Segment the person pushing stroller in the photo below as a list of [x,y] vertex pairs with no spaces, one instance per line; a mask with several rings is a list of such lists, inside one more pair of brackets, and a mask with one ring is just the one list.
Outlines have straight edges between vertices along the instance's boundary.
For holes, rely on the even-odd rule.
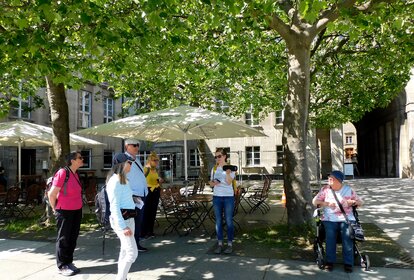
[[317,207],[322,207],[323,209],[321,220],[324,226],[326,237],[326,256],[325,269],[329,271],[333,271],[333,266],[336,261],[336,250],[337,234],[340,234],[342,242],[342,252],[344,264],[344,270],[349,273],[353,271],[354,257],[354,241],[351,239],[348,225],[339,205],[338,202],[341,204],[348,218],[351,223],[356,221],[353,211],[353,206],[361,206],[363,203],[354,190],[350,186],[343,184],[344,174],[340,171],[335,170],[328,176],[328,185],[322,187],[318,193],[313,199],[313,205]]

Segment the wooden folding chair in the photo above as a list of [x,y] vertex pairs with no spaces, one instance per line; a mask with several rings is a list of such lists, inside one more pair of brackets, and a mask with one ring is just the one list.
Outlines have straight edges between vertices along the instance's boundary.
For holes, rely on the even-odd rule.
[[20,210],[22,216],[26,217],[30,216],[31,213],[35,214],[35,208],[39,203],[39,192],[41,187],[37,184],[33,184],[26,188],[24,199],[19,201],[19,206],[23,206]]
[[187,234],[192,230],[191,226],[186,223],[190,218],[192,214],[192,210],[188,207],[184,207],[181,203],[177,202],[173,195],[174,191],[170,188],[162,188],[160,192],[160,199],[162,211],[168,223],[168,227],[164,230],[163,235],[164,235],[168,232],[176,231],[179,236],[183,236],[182,235],[179,228],[184,228]]
[[18,206],[19,203],[19,199],[21,191],[19,187],[14,186],[8,189],[5,197],[3,201],[1,202],[0,207],[0,216],[5,217],[17,217],[22,215],[22,213]]
[[269,192],[271,183],[271,179],[265,176],[264,181],[263,188],[258,190],[254,193],[247,197],[247,202],[248,200],[250,207],[251,205],[250,213],[252,213],[258,209],[264,214],[270,210],[270,206],[266,201],[268,197]]

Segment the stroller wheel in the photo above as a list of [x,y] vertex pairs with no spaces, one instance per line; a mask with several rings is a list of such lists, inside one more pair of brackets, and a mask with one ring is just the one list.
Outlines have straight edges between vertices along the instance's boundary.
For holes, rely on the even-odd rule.
[[370,263],[369,256],[367,255],[363,255],[361,259],[361,267],[365,269],[365,271],[369,271],[370,267]]
[[317,263],[319,269],[324,269],[324,263],[323,259],[322,259],[319,257],[318,256]]

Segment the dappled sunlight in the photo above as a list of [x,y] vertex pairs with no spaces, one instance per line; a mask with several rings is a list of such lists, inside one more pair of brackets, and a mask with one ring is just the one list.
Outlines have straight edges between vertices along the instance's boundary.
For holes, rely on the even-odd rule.
[[172,245],[176,243],[175,241],[166,239],[162,239],[164,240],[160,240],[159,242],[154,242],[151,244],[155,247],[158,247],[166,245]]
[[188,256],[189,255],[185,256],[179,256],[177,257],[177,261],[182,262],[193,262],[197,260],[197,258],[193,256]]

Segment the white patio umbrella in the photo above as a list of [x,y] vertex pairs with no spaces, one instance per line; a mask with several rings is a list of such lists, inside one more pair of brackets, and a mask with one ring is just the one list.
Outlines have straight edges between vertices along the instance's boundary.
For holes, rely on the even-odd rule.
[[[53,136],[52,128],[20,120],[8,122],[0,122],[0,146],[13,146],[18,147],[18,173],[19,183],[21,180],[21,147],[28,147],[52,146],[52,134]],[[103,143],[77,135],[70,133],[70,146],[88,146],[105,145]]]
[[184,141],[184,153],[185,181],[188,177],[187,168],[187,140],[227,138],[246,137],[261,137],[266,135],[256,129],[249,126],[237,120],[235,120],[225,115],[210,111],[205,109],[188,106],[180,106],[175,108],[156,111],[144,114],[128,117],[111,122],[89,128],[75,132],[84,135],[92,135],[109,136],[123,138],[134,138],[153,142]]

